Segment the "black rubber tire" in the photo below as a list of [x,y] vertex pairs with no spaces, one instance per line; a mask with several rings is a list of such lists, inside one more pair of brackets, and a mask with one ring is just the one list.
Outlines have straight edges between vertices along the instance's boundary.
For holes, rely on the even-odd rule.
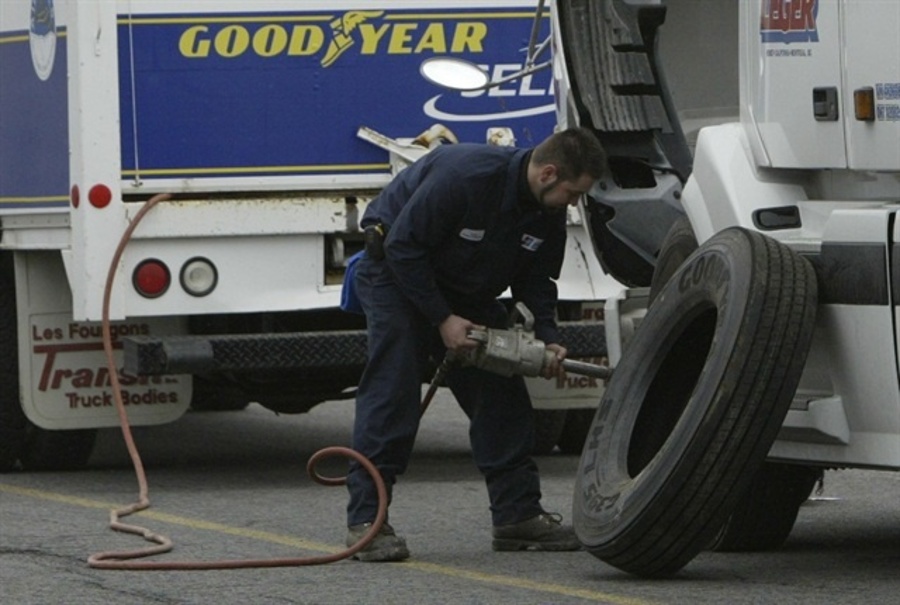
[[567,416],[567,410],[563,409],[535,409],[533,416],[534,420],[535,438],[532,454],[540,456],[551,454],[555,448],[562,432]]
[[19,400],[19,384],[16,315],[16,307],[14,283],[7,257],[2,258],[3,265],[0,269],[0,384],[4,385],[0,391],[0,472],[7,472],[14,469],[24,449],[28,422],[21,408]]
[[767,462],[755,475],[749,489],[745,493],[714,541],[711,549],[720,552],[747,552],[775,550],[781,547],[787,539],[795,523],[800,507],[809,497],[822,475],[822,470],[815,467]]
[[229,383],[221,384],[212,379],[194,374],[192,388],[191,409],[195,411],[207,412],[218,411],[238,411],[246,409],[249,405],[249,398],[235,385]]
[[740,228],[729,228],[707,241],[690,257],[661,290],[615,370],[597,412],[579,466],[573,500],[573,517],[576,533],[587,550],[610,565],[641,576],[664,576],[678,571],[714,540],[765,459],[794,396],[811,342],[817,301],[815,275],[809,262],[769,237]]
[[698,246],[697,240],[687,216],[682,215],[675,221],[666,235],[659,253],[650,286],[648,304],[652,304],[669,279],[692,253],[697,250]]
[[62,430],[53,431],[40,428],[29,423],[25,447],[20,458],[24,471],[74,471],[83,469],[87,464],[93,450],[97,434],[97,429]]
[[561,453],[568,455],[579,455],[582,453],[587,436],[590,430],[596,410],[596,408],[573,408],[567,410],[565,421],[557,443]]
[[[822,473],[821,469],[797,465],[789,465],[766,462],[754,478],[750,488],[717,536],[710,549],[720,552],[745,552],[776,550],[782,546],[791,532],[801,505],[808,497]],[[650,287],[649,302],[653,301],[670,278],[680,266],[699,246],[687,216],[682,216],[674,222],[664,240]]]
[[66,431],[50,431],[37,427],[27,419],[20,405],[16,316],[15,285],[9,259],[4,257],[0,270],[0,380],[3,387],[0,391],[0,472],[12,471],[19,462],[24,470],[75,470],[84,468],[93,449],[97,431],[93,429]]

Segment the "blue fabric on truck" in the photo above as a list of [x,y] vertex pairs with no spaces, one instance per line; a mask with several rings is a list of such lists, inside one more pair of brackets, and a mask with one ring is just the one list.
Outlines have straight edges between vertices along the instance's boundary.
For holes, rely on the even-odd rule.
[[344,311],[357,314],[362,314],[364,313],[356,291],[355,280],[356,264],[366,251],[363,250],[350,257],[347,264],[341,291],[340,308]]

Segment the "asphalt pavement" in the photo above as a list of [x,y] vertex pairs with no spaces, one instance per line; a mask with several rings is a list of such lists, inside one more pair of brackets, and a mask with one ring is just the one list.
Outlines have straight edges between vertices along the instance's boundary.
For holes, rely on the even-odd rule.
[[[703,553],[672,578],[652,581],[628,576],[586,553],[493,553],[490,547],[490,521],[485,490],[468,452],[466,420],[447,393],[442,391],[424,418],[411,467],[396,488],[390,521],[407,539],[413,558],[403,563],[376,564],[342,561],[323,566],[203,571],[127,571],[91,569],[85,561],[94,552],[144,547],[142,539],[108,529],[108,510],[134,502],[139,490],[119,430],[104,428],[87,470],[71,473],[11,473],[0,476],[0,603],[5,604],[333,604],[444,604],[601,603],[643,605],[654,603],[900,603],[900,516],[897,505],[900,475],[892,472],[828,471],[823,492],[805,504],[788,543],[778,552],[747,554]],[[344,537],[345,489],[316,485],[304,474],[307,458],[322,447],[349,444],[352,402],[324,403],[306,415],[279,416],[254,405],[241,412],[193,412],[168,425],[133,430],[147,475],[151,508],[127,519],[173,539],[174,550],[151,560],[178,561],[317,556],[340,552]],[[558,454],[540,457],[545,507],[569,517],[577,457]],[[344,463],[325,463],[328,473],[342,474]]]

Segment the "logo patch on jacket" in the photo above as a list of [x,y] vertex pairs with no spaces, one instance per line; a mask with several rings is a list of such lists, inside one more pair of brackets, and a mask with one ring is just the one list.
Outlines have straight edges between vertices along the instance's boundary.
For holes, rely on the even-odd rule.
[[543,242],[544,240],[528,234],[523,234],[522,236],[521,247],[527,250],[532,252],[536,252]]
[[486,231],[482,229],[480,230],[465,228],[460,231],[459,236],[463,239],[476,242],[481,241],[484,237]]

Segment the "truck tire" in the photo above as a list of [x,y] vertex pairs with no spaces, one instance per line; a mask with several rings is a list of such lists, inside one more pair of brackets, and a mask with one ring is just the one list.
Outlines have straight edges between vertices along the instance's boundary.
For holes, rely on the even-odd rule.
[[689,221],[687,217],[683,215],[676,219],[663,241],[652,278],[648,298],[648,305],[652,303],[670,278],[690,255],[698,248],[697,240]]
[[15,289],[11,268],[5,265],[0,271],[0,378],[4,387],[0,390],[0,472],[7,472],[15,469],[18,462],[26,470],[75,470],[85,466],[93,448],[97,430],[51,431],[40,428],[28,421],[21,408],[19,386]]
[[15,290],[10,276],[11,268],[3,267],[0,271],[0,383],[2,387],[0,391],[0,472],[7,472],[14,469],[24,448],[28,422],[19,403],[17,335]]
[[[821,470],[797,465],[786,465],[767,462],[756,475],[749,490],[740,500],[738,506],[717,536],[710,549],[721,552],[744,552],[775,550],[781,547],[791,532],[801,505],[807,499],[817,480],[821,475]],[[678,268],[699,246],[687,216],[682,216],[674,222],[663,242],[650,288],[649,298],[650,304]]]
[[573,520],[577,536],[588,551],[609,564],[640,576],[662,576],[676,572],[713,541],[738,503],[774,441],[795,392],[811,342],[817,299],[815,275],[808,261],[767,236],[740,228],[730,228],[714,236],[691,255],[660,291],[613,374],[592,425],[579,466],[573,500]]
[[94,447],[97,433],[96,429],[63,430],[53,431],[40,428],[29,423],[24,450],[20,457],[22,468],[28,471],[71,471],[83,469],[87,464]]
[[191,409],[195,411],[238,411],[246,409],[249,405],[249,399],[237,386],[230,383],[225,383],[223,378],[221,382],[199,375],[194,375],[192,381]]
[[745,492],[726,523],[716,537],[711,549],[720,552],[743,552],[776,550],[782,546],[787,539],[795,523],[800,507],[808,498],[822,475],[822,470],[815,467],[767,462],[755,475],[749,489]]

